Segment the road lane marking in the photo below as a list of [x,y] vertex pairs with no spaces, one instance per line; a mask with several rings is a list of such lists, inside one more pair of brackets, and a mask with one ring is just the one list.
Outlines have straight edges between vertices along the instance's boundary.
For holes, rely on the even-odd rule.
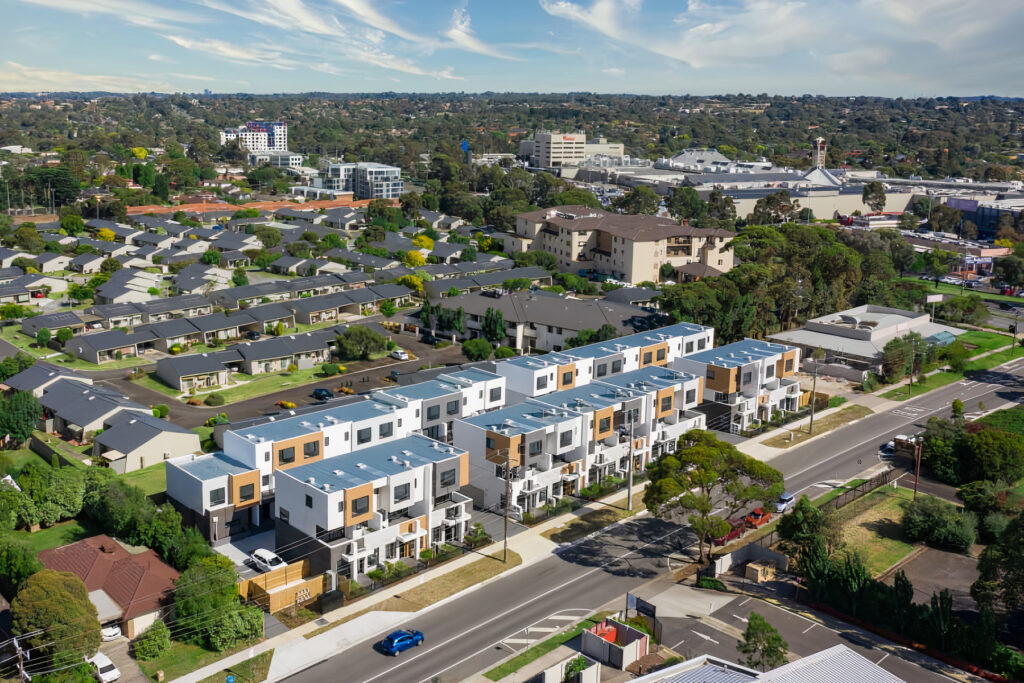
[[887,653],[876,662],[876,666],[880,665],[890,654],[891,653]]
[[715,643],[717,646],[720,642],[708,636],[696,631],[691,629],[691,632],[703,639]]
[[814,623],[802,632],[802,634],[805,634],[819,624],[815,623]]
[[671,650],[676,651],[678,647],[684,643],[686,639],[682,639],[677,643],[670,648]]
[[[569,586],[592,574],[596,573],[617,562],[648,547],[686,530],[681,527],[610,560],[599,566],[589,570],[508,609],[435,645],[429,649],[415,655],[394,666],[366,679],[364,683],[376,680],[392,672],[410,662],[427,655],[491,623],[502,619],[510,614],[521,610],[525,606],[544,598]],[[429,680],[462,663],[478,655],[481,651],[494,647],[495,642],[488,646],[471,654],[424,679]],[[590,611],[580,608],[576,608],[582,611]],[[513,634],[525,629],[518,629]],[[546,620],[548,616],[538,622]],[[501,643],[502,639],[495,643]]]
[[546,627],[536,626],[531,626],[528,630],[532,632],[548,633],[553,632],[559,630],[559,627],[555,626]]
[[740,616],[733,613],[732,616],[741,621],[745,623],[748,623],[748,619]]
[[536,642],[537,639],[523,638],[507,638],[501,642],[507,645],[516,644],[528,644]]
[[548,619],[556,621],[573,621],[577,620],[577,617],[566,615],[558,615],[554,616],[548,617]]
[[748,597],[742,602],[738,605],[740,606],[744,605],[752,599],[753,599],[752,597]]

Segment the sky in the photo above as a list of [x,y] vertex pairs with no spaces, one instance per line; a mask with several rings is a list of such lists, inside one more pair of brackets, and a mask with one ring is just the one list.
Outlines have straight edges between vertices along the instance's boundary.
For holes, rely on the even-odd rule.
[[104,90],[108,91],[219,92],[568,92],[705,95],[743,93],[905,96],[982,95],[1024,96],[1024,60],[1019,55],[1019,34],[1024,25],[1024,0],[423,0],[0,0],[5,27],[0,56],[0,91]]

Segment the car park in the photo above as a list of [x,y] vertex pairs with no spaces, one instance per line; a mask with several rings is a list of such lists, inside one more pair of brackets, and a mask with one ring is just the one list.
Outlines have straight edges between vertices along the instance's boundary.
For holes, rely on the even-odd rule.
[[286,566],[286,563],[275,553],[269,550],[260,548],[253,551],[250,556],[252,563],[256,569],[266,572],[281,567]]
[[334,393],[328,389],[324,388],[316,388],[312,393],[312,397],[316,400],[321,401],[325,401],[334,398]]
[[409,354],[405,350],[400,348],[396,348],[390,353],[390,357],[394,359],[404,361],[409,359]]
[[743,519],[737,518],[733,518],[726,520],[730,526],[730,529],[728,533],[712,540],[715,546],[723,546],[734,540],[742,535],[745,528],[745,523]]
[[101,652],[97,652],[94,656],[86,659],[86,661],[95,667],[95,675],[101,683],[110,683],[119,679],[121,675],[120,672],[109,657]]
[[382,651],[390,655],[395,656],[408,649],[421,645],[424,640],[423,634],[417,630],[398,630],[390,634],[381,641],[380,646]]
[[759,528],[768,523],[772,516],[772,513],[764,511],[761,507],[757,507],[745,516],[745,524],[750,528]]
[[783,514],[793,506],[795,502],[795,496],[791,493],[787,491],[783,491],[775,505],[775,512],[779,514]]

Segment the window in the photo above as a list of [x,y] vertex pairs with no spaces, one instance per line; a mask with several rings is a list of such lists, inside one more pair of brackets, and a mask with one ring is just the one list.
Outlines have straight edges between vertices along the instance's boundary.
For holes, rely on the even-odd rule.
[[320,454],[319,441],[311,441],[313,442],[308,442],[303,446],[304,456],[306,458],[310,458],[318,456]]
[[371,428],[365,428],[357,431],[357,443],[362,444],[366,443],[370,441],[372,437],[372,432]]
[[500,387],[490,389],[490,401],[494,402],[495,401],[500,401],[502,397],[502,391]]
[[268,473],[267,475],[263,475],[261,481],[261,486],[264,487],[268,487],[270,483],[270,476]]
[[343,513],[344,511],[344,501],[342,500],[343,501],[338,501],[337,509],[338,513]]
[[702,350],[707,347],[706,346],[706,339],[702,339],[704,338],[698,340],[697,345],[698,350]]
[[666,357],[666,349],[662,348],[657,351],[657,356],[656,356],[658,361],[664,361]]
[[270,462],[271,456],[270,450],[265,453],[265,462]]
[[287,447],[279,450],[278,455],[278,460],[280,464],[286,464],[294,462],[295,458],[295,451],[294,447]]
[[561,433],[559,439],[560,447],[566,447],[571,445],[572,441],[572,431],[568,431]]
[[380,438],[388,438],[392,436],[394,427],[393,423],[387,422],[379,425],[378,433]]
[[223,505],[226,501],[226,489],[222,487],[220,488],[214,489],[209,492],[209,504],[212,508],[214,506]]
[[440,405],[436,406],[431,406],[427,408],[426,415],[426,420],[435,420],[439,419],[440,415]]
[[706,375],[708,380],[714,380],[715,378],[715,370],[711,367],[707,368]]
[[563,373],[562,380],[562,384],[568,384],[573,382],[574,376],[573,371],[568,371]]
[[745,372],[743,376],[743,384],[749,384],[751,381],[752,377],[752,373],[748,372]]
[[768,365],[765,372],[766,378],[769,378],[774,377],[775,372],[774,374],[775,369],[774,365]]
[[607,369],[607,364],[600,364],[597,368],[596,377],[604,377],[607,373],[608,367]]
[[456,469],[449,469],[451,470],[442,471],[440,475],[440,487],[450,487],[456,484]]
[[453,415],[459,413],[460,406],[458,400],[447,401],[446,408],[446,415]]
[[353,516],[363,515],[369,512],[369,496],[362,496],[362,497],[352,500],[351,511]]
[[667,396],[662,398],[660,403],[661,407],[661,412],[666,412],[672,410],[672,406],[673,396]]
[[793,371],[794,362],[793,359],[787,359],[785,362],[785,372],[788,373]]
[[693,352],[694,348],[694,342],[692,341],[688,341],[687,343],[686,341],[685,352],[688,354]]
[[686,392],[685,396],[685,400],[687,404],[695,402],[696,397],[696,393],[695,389],[691,389]]
[[529,455],[535,455],[541,453],[543,444],[540,440],[530,442],[529,447]]
[[646,366],[646,364],[650,364],[652,361],[652,353],[650,352],[645,352],[643,355],[643,362]]
[[598,429],[599,433],[603,433],[609,431],[611,428],[611,417],[604,417],[599,420],[599,424]]
[[614,360],[611,365],[612,373],[615,374],[620,373],[622,370],[623,360]]
[[406,483],[395,487],[394,492],[394,502],[396,503],[405,501],[410,498],[410,491],[411,489],[410,484]]
[[536,381],[536,389],[539,390],[545,389],[547,387],[548,379],[549,378],[545,375],[538,377]]
[[330,442],[328,436],[324,436],[324,445],[326,449],[327,445],[328,447]]
[[496,443],[494,439],[488,436],[485,440],[485,448],[492,450],[496,448]]
[[504,479],[505,475],[505,465],[495,465],[495,477]]
[[313,507],[313,500],[311,496],[307,494],[305,497],[305,505],[308,509]]
[[289,511],[283,508],[279,508],[278,511],[279,519],[286,523],[289,521]]

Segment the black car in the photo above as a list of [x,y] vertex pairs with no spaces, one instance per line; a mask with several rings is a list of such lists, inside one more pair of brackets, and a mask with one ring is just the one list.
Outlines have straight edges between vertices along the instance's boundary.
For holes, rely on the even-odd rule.
[[312,397],[317,400],[324,401],[328,400],[334,397],[334,393],[328,389],[324,388],[316,388],[312,393]]
[[261,338],[261,334],[256,331],[250,331],[245,334],[245,338],[252,340],[258,340]]

